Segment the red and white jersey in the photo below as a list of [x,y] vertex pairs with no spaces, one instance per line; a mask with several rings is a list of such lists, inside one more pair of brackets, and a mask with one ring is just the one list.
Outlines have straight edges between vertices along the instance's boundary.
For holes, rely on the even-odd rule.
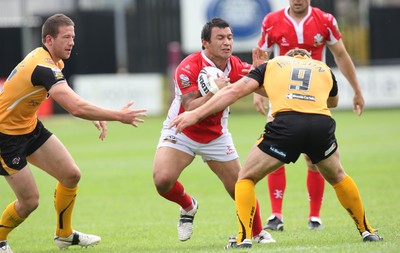
[[[214,63],[209,59],[206,56],[203,51],[199,51],[188,56],[177,66],[174,76],[175,90],[175,98],[169,109],[167,117],[163,125],[165,129],[168,126],[169,122],[180,114],[184,112],[185,110],[181,103],[181,95],[198,90],[198,86],[197,79],[201,69],[207,66],[211,66],[216,67]],[[195,141],[201,143],[208,143],[228,131],[227,127],[228,123],[229,107],[225,109],[225,110],[212,115],[192,126],[186,128],[182,131],[186,136]],[[244,69],[249,69],[252,65],[242,61],[237,56],[231,56],[224,71],[225,75],[230,78],[230,82],[234,82],[240,79],[246,74],[241,71]]]
[[308,13],[301,21],[299,24],[288,14],[289,6],[284,9],[267,14],[264,18],[261,30],[261,37],[258,43],[258,46],[265,51],[272,52],[273,50],[275,56],[283,55],[290,50],[296,48],[296,47],[304,49],[310,52],[313,59],[319,60],[325,62],[325,58],[326,44],[333,45],[337,43],[337,41],[341,39],[341,34],[338,28],[336,20],[333,15],[324,12],[317,8],[310,6]]

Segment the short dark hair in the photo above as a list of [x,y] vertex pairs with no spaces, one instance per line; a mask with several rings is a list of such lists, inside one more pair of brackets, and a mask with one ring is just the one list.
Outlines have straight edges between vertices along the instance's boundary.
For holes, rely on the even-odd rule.
[[67,16],[63,14],[55,14],[51,16],[44,22],[44,23],[42,27],[42,42],[44,45],[46,36],[49,35],[53,37],[55,37],[58,35],[59,29],[57,29],[61,26],[73,26],[75,25],[73,21]]
[[287,56],[289,56],[293,57],[297,55],[306,56],[310,58],[311,58],[311,55],[307,50],[299,48],[295,48],[293,49],[292,49],[285,54]]
[[[210,42],[211,38],[211,32],[213,27],[223,28],[230,27],[230,25],[224,20],[220,18],[216,17],[214,18],[213,18],[204,25],[201,34],[201,39],[206,41],[209,42]],[[202,48],[203,49],[204,49],[203,45]]]

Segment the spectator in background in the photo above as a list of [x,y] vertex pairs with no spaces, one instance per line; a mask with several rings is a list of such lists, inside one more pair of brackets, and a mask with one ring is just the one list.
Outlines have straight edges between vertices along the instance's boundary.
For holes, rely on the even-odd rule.
[[74,206],[81,174],[78,167],[68,151],[58,138],[46,129],[37,117],[37,112],[41,103],[49,96],[74,116],[84,119],[93,120],[95,125],[101,132],[99,138],[103,140],[106,135],[107,126],[105,121],[117,121],[137,127],[137,123],[144,121],[137,117],[146,116],[146,109],[132,110],[128,108],[134,103],[129,103],[120,110],[113,110],[100,107],[81,99],[69,86],[62,72],[64,65],[63,60],[68,59],[73,49],[75,36],[74,23],[70,18],[62,14],[55,14],[47,19],[42,27],[42,46],[33,50],[14,69],[9,76],[0,95],[0,141],[1,159],[0,172],[15,193],[16,200],[9,204],[3,212],[0,221],[0,253],[13,253],[7,241],[9,233],[18,226],[39,206],[39,193],[28,162],[43,170],[58,181],[55,191],[54,200],[57,219],[54,242],[59,248],[67,248],[73,245],[78,245],[84,247],[95,245],[101,241],[100,236],[81,233],[72,228],[72,213]]
[[[301,48],[310,52],[313,59],[325,61],[325,52],[327,46],[330,49],[337,65],[354,90],[353,109],[360,117],[364,109],[364,101],[361,89],[358,82],[354,65],[344,46],[338,26],[334,16],[310,5],[310,0],[289,0],[290,5],[287,7],[278,11],[267,14],[263,20],[260,39],[257,46],[270,54],[273,52],[274,56],[284,55],[290,50],[296,48]],[[307,180],[307,185],[310,209],[308,217],[308,228],[313,230],[322,229],[322,222],[320,217],[320,213],[324,192],[324,180],[317,168],[306,155],[304,155],[308,169]],[[284,228],[282,207],[286,184],[285,166],[283,166],[268,176],[268,184],[272,213],[267,222],[264,228],[271,230],[282,231]],[[258,112],[266,116],[267,103],[266,98],[254,93],[254,104]],[[270,102],[269,108],[268,119],[273,120],[271,113],[272,110]]]

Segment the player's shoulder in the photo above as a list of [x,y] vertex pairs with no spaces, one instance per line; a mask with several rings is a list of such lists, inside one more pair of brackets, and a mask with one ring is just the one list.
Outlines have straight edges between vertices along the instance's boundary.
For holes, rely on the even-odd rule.
[[321,73],[324,72],[330,72],[330,68],[325,62],[318,60],[306,57],[300,57],[299,55],[298,59],[308,62],[308,66],[312,67],[313,70]]
[[251,64],[243,61],[237,56],[233,55],[230,58],[230,62],[232,66],[232,67],[240,69],[240,70],[245,69],[249,69],[251,66]]
[[285,12],[287,8],[284,8],[280,9],[276,11],[271,12],[266,15],[266,17],[273,18],[281,17],[281,16],[285,15]]
[[230,60],[231,64],[234,65],[240,64],[241,65],[243,64],[242,60],[237,56],[235,55],[231,55]]
[[275,56],[274,58],[268,60],[267,65],[271,65],[277,62],[280,62],[285,60],[286,59],[290,59],[290,57],[289,56],[281,55],[277,55],[279,56]]
[[283,18],[285,18],[285,10],[286,8],[276,11],[272,12],[271,12],[265,15],[264,20],[264,22],[266,22],[270,23],[282,21]]
[[191,54],[190,54],[183,59],[179,65],[186,64],[194,64],[199,61],[201,61],[201,52],[195,52]]
[[21,63],[26,66],[24,67],[30,68],[28,67],[34,68],[38,65],[45,67],[62,69],[64,67],[64,63],[61,59],[59,62],[55,63],[51,57],[50,53],[42,47],[38,47],[30,52],[24,59]]
[[335,18],[334,17],[331,13],[325,12],[320,9],[316,7],[309,7],[312,8],[312,16],[316,17],[321,20],[324,20],[328,22],[332,22]]
[[185,57],[176,68],[176,73],[181,74],[192,77],[193,78],[197,78],[197,76],[201,69],[202,59],[201,52],[195,52]]
[[231,81],[233,82],[243,77],[244,76],[243,69],[249,69],[251,68],[251,64],[248,63],[241,60],[238,56],[232,55],[230,58],[231,70],[229,76],[232,80]]

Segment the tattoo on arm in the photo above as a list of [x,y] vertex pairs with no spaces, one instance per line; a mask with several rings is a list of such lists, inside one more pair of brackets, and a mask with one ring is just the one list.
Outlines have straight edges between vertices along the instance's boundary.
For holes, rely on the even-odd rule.
[[185,109],[186,111],[189,107],[190,102],[199,97],[200,97],[200,92],[198,91],[193,91],[188,93],[187,93],[181,96],[182,102],[181,102],[183,106]]
[[186,104],[188,101],[192,100],[193,96],[193,93],[195,92],[190,92],[188,93],[187,93],[181,96],[182,102],[182,104]]
[[244,79],[243,80],[245,84],[249,83],[251,79],[252,78],[250,78],[246,76],[242,78]]

